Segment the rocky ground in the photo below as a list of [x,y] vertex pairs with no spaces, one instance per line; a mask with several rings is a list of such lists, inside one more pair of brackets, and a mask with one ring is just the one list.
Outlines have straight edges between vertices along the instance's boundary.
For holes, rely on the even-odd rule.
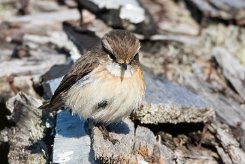
[[[97,163],[138,163],[142,162],[155,163],[245,163],[245,33],[244,26],[245,2],[238,0],[231,1],[223,0],[151,0],[130,1],[133,10],[123,6],[121,1],[103,3],[93,0],[39,0],[0,0],[0,121],[0,163],[63,163]],[[94,126],[89,134],[83,128],[86,123],[67,112],[56,115],[42,112],[38,107],[51,96],[54,89],[58,84],[59,78],[65,74],[75,60],[87,50],[99,44],[102,36],[113,28],[127,29],[135,33],[141,41],[142,46],[140,60],[143,66],[146,84],[146,96],[141,108],[134,112],[131,117],[120,124],[109,126],[110,135],[119,140],[115,145],[104,139],[100,130]],[[74,134],[78,148],[72,147],[74,142]],[[81,149],[79,144],[86,145]],[[81,150],[84,154],[78,157]],[[82,133],[74,133],[80,130]],[[64,153],[64,149],[70,150]]]

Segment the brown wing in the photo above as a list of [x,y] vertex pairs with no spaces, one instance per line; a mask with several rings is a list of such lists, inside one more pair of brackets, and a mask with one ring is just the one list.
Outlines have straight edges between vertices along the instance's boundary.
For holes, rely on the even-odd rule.
[[100,52],[99,53],[99,49],[94,49],[93,51],[89,51],[77,60],[77,61],[70,71],[65,75],[60,84],[56,90],[50,102],[48,103],[46,103],[39,107],[41,109],[43,109],[48,112],[52,112],[58,110],[62,105],[63,107],[62,97],[61,95],[71,88],[76,82],[89,73],[99,64],[98,56]]
[[83,55],[77,60],[75,64],[70,71],[66,74],[58,87],[55,92],[51,100],[51,101],[56,98],[55,97],[68,90],[72,87],[73,83],[74,84],[83,77],[93,70],[99,64],[98,61],[98,53],[95,51],[88,51],[87,53]]

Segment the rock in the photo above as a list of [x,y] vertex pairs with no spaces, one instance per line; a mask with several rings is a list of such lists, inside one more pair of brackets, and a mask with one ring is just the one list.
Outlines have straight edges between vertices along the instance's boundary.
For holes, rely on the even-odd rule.
[[7,103],[7,107],[12,113],[9,119],[15,122],[16,126],[12,127],[8,130],[8,140],[10,147],[9,146],[8,161],[10,163],[45,163],[46,161],[45,156],[47,152],[45,144],[41,139],[44,137],[44,127],[41,123],[42,112],[37,108],[42,104],[40,100],[35,99],[21,92],[19,92],[16,96],[10,99]]
[[92,128],[92,147],[94,151],[95,157],[98,160],[104,163],[124,162],[128,161],[132,162],[136,162],[136,158],[131,153],[133,149],[134,143],[134,131],[135,133],[134,123],[130,120],[128,119],[123,122],[114,125],[114,127],[112,124],[112,127],[108,127],[109,131],[112,131],[110,134],[110,137],[119,141],[114,144],[111,141],[104,139],[103,135],[99,128],[95,126],[95,127]]
[[102,132],[101,132],[98,127],[93,127],[92,132],[92,144],[96,159],[104,163],[146,163],[144,162],[153,163],[167,163],[169,164],[174,163],[174,154],[170,149],[156,141],[154,134],[148,129],[144,127],[139,126],[135,129],[133,122],[128,119],[120,123],[114,125],[110,125],[108,128],[110,132],[110,137],[119,141],[114,144],[110,140],[104,139]]
[[1,70],[0,75],[0,77],[7,75],[14,74],[20,75],[20,74],[39,75],[43,74],[46,70],[47,72],[51,66],[55,64],[59,64],[64,63],[66,57],[58,54],[46,54],[45,52],[41,52],[31,51],[31,56],[27,58],[19,59],[13,59],[8,61],[4,61],[0,63]]
[[94,163],[93,151],[91,148],[91,141],[90,137],[86,132],[84,127],[87,125],[85,124],[86,120],[80,119],[80,117],[73,115],[68,111],[62,111],[57,114],[56,125],[55,129],[56,133],[54,141],[53,152],[53,163],[68,163],[66,164],[80,163],[87,164]]
[[245,6],[245,2],[242,0],[235,0],[231,1],[227,0],[186,0],[187,4],[189,4],[190,7],[193,14],[194,16],[194,13],[196,18],[198,13],[202,12],[200,13],[204,16],[212,18],[217,18],[229,21],[235,20],[238,25],[244,25],[245,21],[244,18]]
[[184,2],[180,2],[165,0],[158,0],[152,1],[144,0],[140,0],[140,1],[145,8],[149,11],[157,25],[159,29],[159,33],[163,34],[176,34],[189,36],[194,36],[199,34],[200,27],[199,26],[191,16],[191,15],[187,8],[182,4],[180,4]]
[[[100,43],[100,38],[92,31],[86,30],[88,29],[83,29],[78,26],[74,25],[73,24],[68,22],[64,22],[63,24],[63,28],[66,33],[68,37],[76,46],[79,50],[81,52],[85,52],[87,50],[99,45]],[[81,45],[83,46],[80,46]]]
[[195,94],[189,91],[183,87],[170,83],[171,82],[161,80],[156,77],[154,78],[150,74],[145,72],[144,75],[146,86],[145,101],[142,108],[138,110],[135,110],[133,117],[134,119],[138,120],[142,123],[147,124],[170,123],[175,123],[173,124],[182,123],[191,123],[204,122],[202,123],[210,122],[215,119],[215,115],[214,111],[209,103],[205,101],[203,97]]
[[212,53],[220,67],[222,68],[223,72],[224,75],[227,80],[229,80],[229,81],[235,89],[237,93],[241,96],[244,102],[245,102],[245,66],[240,63],[230,52],[229,54],[229,51],[225,49],[220,47],[217,47],[213,49]]
[[117,28],[121,28],[140,33],[146,36],[149,36],[156,33],[157,29],[156,25],[148,11],[140,5],[140,3],[136,0],[128,0],[125,4],[125,1],[116,1],[118,2],[101,0],[101,1],[94,0],[88,1],[90,0],[79,0],[78,3],[80,8],[82,9],[84,8],[90,11],[96,15],[105,22],[112,27]]
[[237,164],[245,163],[245,155],[244,151],[240,148],[239,144],[235,139],[227,127],[225,126],[222,127],[220,124],[216,124],[215,126],[216,130],[216,135],[223,148],[225,152],[228,152],[228,154],[232,162],[232,163]]
[[[53,152],[53,162],[56,163],[62,163],[64,162],[68,164],[79,163],[80,163],[88,164],[96,162],[94,160],[93,153],[91,149],[91,143],[90,136],[86,133],[85,128],[85,124],[86,120],[81,119],[77,116],[73,116],[70,112],[66,111],[62,111],[58,113],[57,114],[56,123],[56,127],[55,129],[56,133],[54,141]],[[49,95],[52,96],[62,79],[62,77],[59,78],[47,81],[47,86],[49,86]]]
[[29,27],[38,25],[38,26],[51,24],[55,22],[60,22],[68,20],[75,20],[79,19],[79,15],[80,16],[77,10],[76,9],[73,9],[69,10],[64,10],[52,12],[44,13],[39,13],[31,15],[21,16],[15,17],[17,16],[9,17],[7,18],[9,19],[3,20],[10,23],[25,23],[25,26],[29,26]]

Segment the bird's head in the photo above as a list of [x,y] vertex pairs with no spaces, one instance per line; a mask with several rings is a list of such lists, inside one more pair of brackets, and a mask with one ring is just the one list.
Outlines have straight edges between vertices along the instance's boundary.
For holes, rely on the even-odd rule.
[[138,58],[140,47],[140,43],[133,33],[130,32],[125,30],[113,30],[108,33],[102,38],[102,47],[108,56],[108,58],[114,62],[119,64],[123,69],[127,70],[128,66],[132,66],[140,64],[139,63],[139,56]]

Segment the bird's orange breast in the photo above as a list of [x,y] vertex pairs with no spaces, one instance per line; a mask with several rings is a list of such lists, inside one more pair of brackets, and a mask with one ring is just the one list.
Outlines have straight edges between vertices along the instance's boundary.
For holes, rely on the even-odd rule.
[[[105,68],[101,66],[98,67],[98,68],[93,71],[94,72],[93,75],[95,78],[96,79],[100,79],[107,82],[109,87],[112,89],[116,90],[120,88],[121,89],[125,89],[124,91],[126,92],[130,90],[137,90],[136,93],[139,93],[141,96],[144,95],[144,87],[145,89],[144,83],[144,79],[143,74],[140,68],[139,67],[135,69],[135,70],[130,77],[124,77],[116,76],[112,74]],[[116,87],[118,88],[115,88]],[[138,91],[140,92],[137,92]]]

